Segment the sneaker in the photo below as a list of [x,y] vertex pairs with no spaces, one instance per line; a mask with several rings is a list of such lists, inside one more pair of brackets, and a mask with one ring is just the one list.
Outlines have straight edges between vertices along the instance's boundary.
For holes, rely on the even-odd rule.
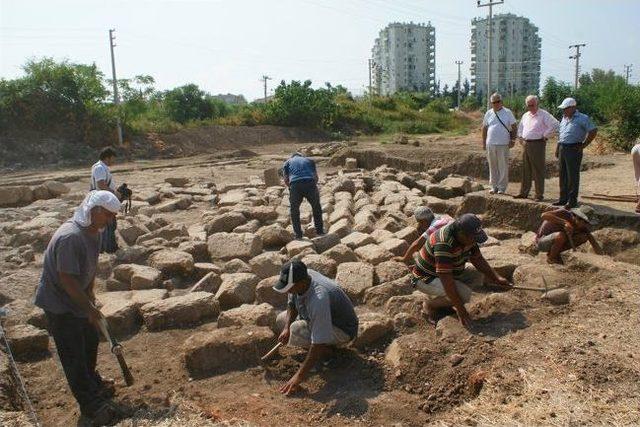
[[489,192],[489,194],[495,194],[496,192],[496,190],[495,189],[491,189]]
[[552,202],[552,206],[563,206],[567,203],[563,201],[558,201],[553,203]]
[[498,189],[497,194],[502,195],[506,194],[505,193],[505,191],[503,190],[499,190]]
[[576,203],[568,203],[563,207],[568,210],[578,207],[578,204]]

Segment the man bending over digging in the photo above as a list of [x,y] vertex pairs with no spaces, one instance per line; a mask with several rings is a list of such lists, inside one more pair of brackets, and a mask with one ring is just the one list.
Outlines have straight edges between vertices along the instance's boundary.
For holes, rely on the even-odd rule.
[[273,288],[280,293],[288,293],[288,310],[279,315],[276,321],[277,327],[283,329],[278,339],[281,343],[309,349],[304,362],[290,380],[279,389],[282,393],[288,395],[296,391],[309,372],[320,359],[331,354],[334,347],[346,345],[358,335],[358,320],[351,302],[345,292],[332,280],[315,271],[308,269],[302,261],[292,260],[282,267],[280,279]]
[[435,312],[440,309],[453,307],[461,323],[468,329],[471,325],[471,320],[464,306],[470,299],[472,290],[459,279],[463,273],[467,261],[471,262],[477,270],[484,274],[487,279],[500,286],[508,289],[511,285],[507,279],[499,275],[490,266],[481,254],[478,244],[484,243],[488,238],[482,227],[481,219],[472,214],[464,214],[453,222],[441,228],[429,236],[416,259],[416,263],[412,270],[414,286],[423,293],[429,295],[430,299],[426,305],[429,321],[434,324],[436,320]]

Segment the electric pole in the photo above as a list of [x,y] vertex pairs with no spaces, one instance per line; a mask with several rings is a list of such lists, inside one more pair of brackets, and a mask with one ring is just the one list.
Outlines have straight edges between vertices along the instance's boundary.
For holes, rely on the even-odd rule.
[[114,104],[117,110],[116,113],[117,126],[117,130],[119,146],[123,146],[123,139],[122,128],[120,118],[120,113],[118,108],[119,104],[119,101],[116,72],[115,65],[114,47],[116,46],[114,42],[115,40],[115,34],[114,36],[115,29],[109,29],[109,37],[111,57],[112,70],[113,88]]
[[261,79],[263,81],[264,87],[264,102],[266,105],[267,101],[267,81],[272,79],[272,78],[266,75],[263,75]]
[[630,65],[624,65],[626,78],[626,83],[629,84],[629,79],[631,71],[631,69],[633,66],[633,64],[628,64]]
[[585,44],[577,44],[569,46],[569,49],[574,48],[576,48],[576,54],[572,56],[568,57],[571,59],[575,59],[575,77],[574,88],[577,90],[579,82],[579,63],[581,55],[580,50],[581,47],[585,47],[587,45]]
[[458,85],[457,102],[457,107],[458,111],[460,109],[461,99],[461,66],[463,63],[463,61],[455,61],[455,63],[458,67]]
[[492,9],[494,5],[504,4],[504,0],[486,3],[482,5],[481,0],[477,0],[477,7],[489,7],[488,28],[487,32],[488,44],[487,67],[487,108],[489,109],[491,106],[490,98],[491,94],[491,88],[492,84],[491,82],[492,72],[491,68],[492,52]]
[[372,69],[373,59],[368,59],[368,70],[369,84],[368,89],[369,97],[373,96],[372,95]]

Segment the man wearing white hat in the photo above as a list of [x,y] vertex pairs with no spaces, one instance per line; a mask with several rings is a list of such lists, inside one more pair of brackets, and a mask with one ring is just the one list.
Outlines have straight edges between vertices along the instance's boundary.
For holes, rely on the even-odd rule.
[[584,148],[590,144],[596,136],[597,128],[588,116],[578,111],[576,107],[576,100],[572,98],[565,98],[558,108],[563,109],[563,117],[559,127],[559,138],[555,154],[559,160],[560,174],[560,196],[558,201],[552,204],[556,206],[564,206],[569,209],[577,207],[579,188],[580,170]]
[[288,382],[281,387],[280,391],[287,395],[296,391],[309,372],[320,359],[330,353],[332,346],[345,345],[356,338],[358,330],[358,319],[350,299],[337,283],[313,270],[308,269],[301,260],[291,260],[282,267],[280,279],[273,287],[276,292],[288,294],[288,309],[277,317],[276,325],[283,330],[278,339],[281,343],[310,349],[301,367]]
[[106,398],[112,394],[96,370],[98,339],[96,325],[101,316],[100,311],[95,307],[94,282],[101,241],[101,232],[115,217],[121,206],[120,200],[110,191],[91,191],[71,219],[60,226],[51,239],[44,254],[43,270],[35,298],[35,304],[45,311],[49,331],[55,342],[58,355],[70,388],[80,407],[81,414],[99,425],[110,423],[119,415],[116,411]]

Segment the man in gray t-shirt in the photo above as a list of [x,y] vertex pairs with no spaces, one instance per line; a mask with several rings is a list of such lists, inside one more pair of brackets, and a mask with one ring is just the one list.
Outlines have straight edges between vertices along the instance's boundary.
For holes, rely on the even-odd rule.
[[82,416],[88,418],[96,425],[110,424],[117,418],[118,414],[106,399],[110,391],[96,371],[98,336],[96,326],[101,316],[100,311],[95,307],[94,282],[100,247],[100,234],[106,225],[113,221],[121,206],[116,196],[109,191],[91,191],[75,213],[73,219],[62,224],[54,234],[44,254],[43,272],[35,295],[35,304],[44,310],[48,325],[48,329],[54,340],[59,358],[70,388],[79,405]]
[[332,280],[313,270],[309,270],[302,261],[294,260],[283,265],[279,282],[273,288],[279,293],[288,293],[288,309],[277,317],[277,325],[283,329],[279,339],[281,343],[310,349],[307,356],[297,373],[281,388],[281,392],[289,394],[295,390],[318,360],[330,352],[332,346],[344,345],[356,338],[358,331],[358,320],[351,302],[345,292]]

